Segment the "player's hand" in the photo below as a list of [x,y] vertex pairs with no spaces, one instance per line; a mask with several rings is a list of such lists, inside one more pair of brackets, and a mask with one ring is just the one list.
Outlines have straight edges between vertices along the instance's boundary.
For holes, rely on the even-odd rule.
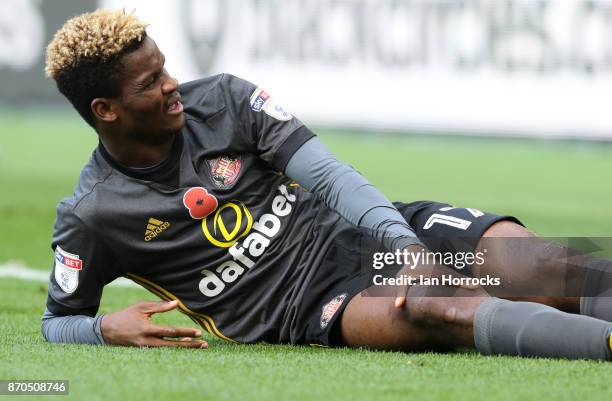
[[[444,275],[462,277],[462,275],[454,270],[445,266],[435,265],[420,265],[418,266],[405,266],[398,272],[397,277],[404,275],[415,277],[421,276],[426,277],[441,277]],[[400,309],[406,306],[406,299],[411,286],[408,285],[397,286],[396,299],[395,297],[394,307]],[[463,284],[457,287],[473,291],[473,296],[487,296],[486,292],[478,285],[467,284]],[[406,248],[410,252],[422,252],[423,248],[418,245],[413,245]]]
[[176,309],[179,302],[175,300],[170,302],[164,301],[157,302],[145,301],[140,302],[120,311],[107,314],[102,318],[101,329],[106,344],[147,347],[164,347],[162,346],[193,348],[208,348],[208,343],[201,339],[196,339],[202,335],[200,330],[192,328],[164,326],[155,324],[150,320],[153,314],[166,312]]

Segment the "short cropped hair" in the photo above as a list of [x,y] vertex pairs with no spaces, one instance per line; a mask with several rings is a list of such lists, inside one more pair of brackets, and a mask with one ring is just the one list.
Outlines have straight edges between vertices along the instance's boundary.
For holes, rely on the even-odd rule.
[[95,128],[95,119],[90,106],[93,99],[100,97],[115,98],[121,96],[121,79],[123,68],[121,57],[139,48],[146,37],[146,24],[133,15],[120,10],[98,10],[80,15],[69,20],[57,31],[52,41],[47,48],[46,74],[55,80],[59,91],[67,98],[88,124]]

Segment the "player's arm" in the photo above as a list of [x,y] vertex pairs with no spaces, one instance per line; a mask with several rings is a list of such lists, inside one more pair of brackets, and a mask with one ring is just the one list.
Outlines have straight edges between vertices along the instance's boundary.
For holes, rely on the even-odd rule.
[[[388,249],[393,251],[406,249],[410,252],[418,252],[425,248],[401,214],[383,194],[350,166],[339,161],[324,145],[318,138],[312,137],[297,150],[289,160],[285,169],[285,174],[312,192],[351,223],[367,231],[375,239],[379,241]],[[406,300],[407,286],[398,289],[398,293],[394,305],[398,308],[404,307]]]
[[386,197],[350,166],[337,160],[333,155],[300,120],[286,111],[264,90],[245,80],[226,74],[224,78],[224,86],[229,99],[230,111],[235,114],[236,119],[244,128],[245,135],[260,158],[267,162],[276,170],[284,173],[302,186],[309,189],[326,204],[350,222],[368,231],[390,250],[402,250],[412,245],[422,246],[413,231],[399,212]]
[[158,302],[144,301],[117,312],[97,315],[103,287],[121,273],[113,269],[112,254],[98,237],[88,229],[75,212],[70,204],[64,203],[59,205],[52,246],[55,252],[54,266],[49,283],[46,310],[42,317],[41,330],[43,336],[48,342],[59,343],[108,344],[119,345],[148,346],[176,346],[202,348],[207,346],[205,341],[193,339],[202,335],[199,329],[155,325],[150,319],[153,314],[166,312],[177,308],[177,302]]
[[297,150],[289,160],[284,172],[302,186],[310,190],[327,205],[353,224],[368,231],[388,249],[393,250],[402,250],[412,245],[422,246],[416,235],[401,214],[383,194],[364,177],[348,165],[338,160],[317,137],[312,137]]
[[[424,248],[401,214],[386,197],[350,166],[338,161],[303,123],[282,108],[268,93],[249,82],[227,74],[223,77],[223,84],[229,107],[229,111],[234,114],[237,122],[242,125],[245,137],[259,156],[276,170],[284,173],[304,187],[309,189],[325,203],[353,224],[367,231],[387,248],[393,251],[406,249],[410,252],[418,252]],[[405,291],[401,289],[394,304],[399,308],[405,305]]]
[[65,315],[67,316],[56,315],[46,308],[41,321],[41,332],[43,336],[48,342],[55,343],[72,343],[95,344],[104,344],[105,342],[101,332],[101,321],[104,315],[92,317],[85,315]]
[[151,323],[152,314],[167,312],[176,309],[178,305],[177,301],[166,302],[142,301],[120,311],[92,317],[87,315],[78,314],[72,315],[56,315],[47,309],[43,315],[41,329],[44,338],[48,341],[54,343],[108,344],[117,345],[154,347],[159,346],[167,346],[197,348],[207,348],[207,342],[194,337],[201,337],[201,331],[193,328],[164,326]]

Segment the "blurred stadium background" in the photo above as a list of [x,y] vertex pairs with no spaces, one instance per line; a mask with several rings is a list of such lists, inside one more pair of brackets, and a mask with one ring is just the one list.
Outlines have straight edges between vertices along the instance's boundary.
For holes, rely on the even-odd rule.
[[[39,317],[45,307],[46,283],[53,259],[49,244],[57,201],[71,194],[80,171],[98,140],[44,76],[44,51],[54,32],[70,17],[99,7],[124,8],[150,23],[149,32],[167,57],[167,69],[182,82],[225,71],[259,84],[319,134],[338,156],[358,169],[393,200],[433,199],[516,216],[544,236],[612,237],[612,115],[609,98],[612,87],[612,0],[178,0],[174,1],[80,0],[0,0],[0,295],[0,379],[71,379],[71,399],[238,399],[248,395],[256,399],[397,399],[415,397],[426,400],[467,399],[611,399],[610,366],[596,363],[480,357],[472,353],[412,355],[358,351],[264,346],[242,347],[211,340],[211,349],[202,354],[173,350],[97,349],[81,346],[49,346],[39,336]],[[108,288],[100,311],[112,311],[151,294],[135,288]],[[190,321],[177,314],[160,319],[166,323],[191,325]]]

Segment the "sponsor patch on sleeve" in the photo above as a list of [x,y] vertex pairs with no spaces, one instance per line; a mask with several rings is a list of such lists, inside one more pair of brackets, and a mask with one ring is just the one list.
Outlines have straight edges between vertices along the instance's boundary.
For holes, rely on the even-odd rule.
[[250,106],[253,111],[258,112],[264,111],[268,115],[278,120],[283,121],[289,121],[294,117],[281,106],[274,101],[274,100],[263,88],[259,87],[253,93],[250,98]]
[[55,279],[60,288],[66,293],[70,294],[74,292],[78,286],[78,279],[79,273],[83,268],[83,263],[79,256],[74,254],[69,253],[57,246],[55,252],[55,266],[54,271],[55,275]]
[[261,112],[266,104],[270,98],[270,95],[261,88],[257,88],[251,96],[250,101],[251,109],[256,112]]

